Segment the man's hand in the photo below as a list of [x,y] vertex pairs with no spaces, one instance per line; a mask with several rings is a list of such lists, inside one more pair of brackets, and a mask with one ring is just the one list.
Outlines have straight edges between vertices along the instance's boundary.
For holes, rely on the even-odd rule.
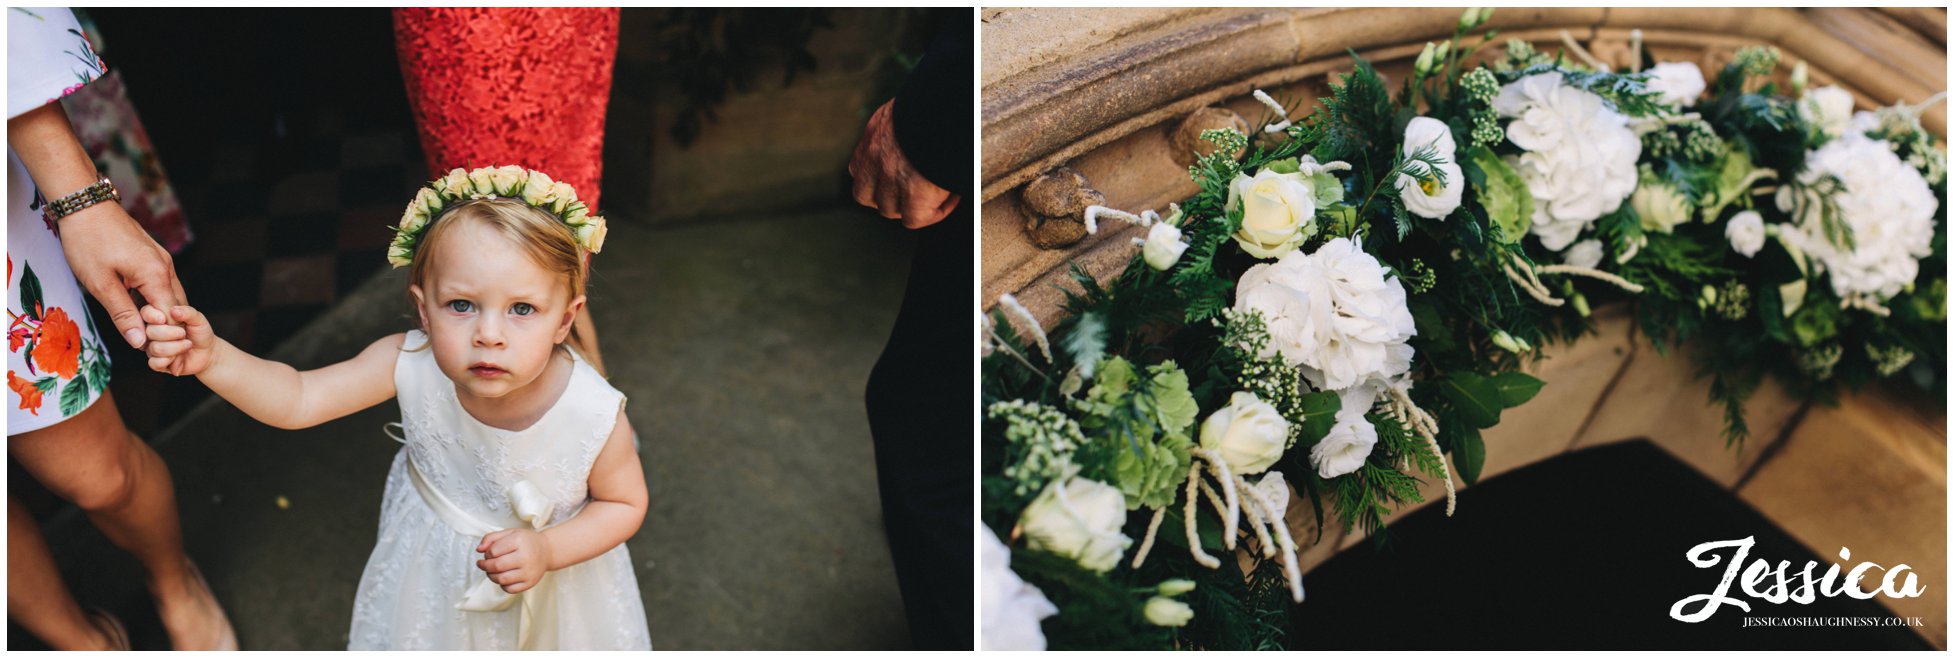
[[498,531],[485,536],[478,545],[477,551],[486,554],[477,564],[488,575],[489,579],[499,585],[508,593],[517,594],[534,587],[549,570],[552,554],[551,542],[543,533],[524,528]]
[[853,180],[853,197],[860,204],[876,209],[886,218],[900,220],[906,228],[919,229],[941,221],[957,208],[960,197],[934,184],[917,171],[900,149],[894,137],[892,114],[893,100],[878,108],[869,120],[849,162],[848,170]]

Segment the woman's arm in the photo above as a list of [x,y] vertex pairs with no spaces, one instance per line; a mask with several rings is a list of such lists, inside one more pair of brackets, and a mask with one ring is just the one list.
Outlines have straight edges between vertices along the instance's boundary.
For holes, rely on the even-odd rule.
[[[137,290],[146,302],[164,308],[188,302],[175,274],[169,253],[148,236],[117,202],[100,202],[57,220],[65,256],[78,281],[105,308],[118,331],[133,348],[144,348],[144,324],[128,291]],[[101,179],[90,157],[76,138],[60,103],[50,103],[8,121],[8,140],[43,196],[53,200],[90,186]]]
[[628,540],[641,526],[648,510],[648,494],[641,465],[624,412],[620,408],[614,428],[594,462],[587,483],[591,499],[574,518],[541,532],[525,529],[505,530],[485,536],[476,549],[486,555],[477,565],[508,592],[519,593],[533,587],[545,572],[566,568],[597,557]]
[[389,399],[395,395],[394,370],[405,334],[392,334],[374,342],[353,359],[314,370],[300,372],[289,365],[258,358],[214,335],[205,316],[189,307],[175,307],[169,317],[182,326],[165,325],[162,311],[146,306],[141,313],[148,322],[150,367],[180,375],[194,374],[214,392],[260,422],[284,429],[300,429],[351,414]]

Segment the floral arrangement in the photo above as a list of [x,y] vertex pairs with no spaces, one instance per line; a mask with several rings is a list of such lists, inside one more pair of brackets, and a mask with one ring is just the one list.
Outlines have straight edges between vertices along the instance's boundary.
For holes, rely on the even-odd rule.
[[388,251],[388,260],[395,268],[410,265],[421,236],[433,218],[438,217],[444,208],[464,200],[490,198],[515,199],[555,216],[571,228],[576,241],[591,254],[600,252],[608,232],[605,218],[592,215],[586,205],[578,199],[572,185],[552,179],[542,172],[510,165],[499,167],[484,167],[468,171],[458,168],[422,187],[403,213]]
[[1418,501],[1424,477],[1446,483],[1446,514],[1457,505],[1452,478],[1474,483],[1485,460],[1481,433],[1544,386],[1519,370],[1543,344],[1573,342],[1589,330],[1593,305],[1626,302],[1646,334],[1665,350],[1689,344],[1726,415],[1726,442],[1744,439],[1742,403],[1767,373],[1796,393],[1826,399],[1839,388],[1902,375],[1927,388],[1945,391],[1945,156],[1917,121],[1924,104],[1853,113],[1851,95],[1835,87],[1808,89],[1802,63],[1783,90],[1771,81],[1780,59],[1774,48],[1746,48],[1711,81],[1692,63],[1648,63],[1634,43],[1636,70],[1612,71],[1564,34],[1573,62],[1512,40],[1501,55],[1470,58],[1496,35],[1476,34],[1491,10],[1467,10],[1449,41],[1427,45],[1395,97],[1362,58],[1309,116],[1290,122],[1290,107],[1257,90],[1272,115],[1253,136],[1223,129],[1203,134],[1215,147],[1189,168],[1200,193],[1160,213],[1088,208],[1086,227],[1119,220],[1147,228],[1132,262],[1108,283],[1075,269],[1062,320],[1049,332],[1008,294],[982,322],[984,648],[1281,648],[1289,607],[1304,597],[1296,553],[1319,537],[1290,536],[1292,513],[1384,538],[1383,516]]

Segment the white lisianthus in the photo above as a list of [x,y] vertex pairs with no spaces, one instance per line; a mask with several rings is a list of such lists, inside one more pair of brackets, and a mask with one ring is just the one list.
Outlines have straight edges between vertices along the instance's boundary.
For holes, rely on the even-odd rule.
[[1633,194],[1630,201],[1632,207],[1639,217],[1644,231],[1668,234],[1673,233],[1675,227],[1690,220],[1692,211],[1686,197],[1673,186],[1657,178],[1651,169],[1644,165],[1639,186]]
[[1144,615],[1148,622],[1157,626],[1170,627],[1179,627],[1184,626],[1195,616],[1192,608],[1186,604],[1173,599],[1161,596],[1154,596],[1148,600],[1143,609]]
[[1563,264],[1584,268],[1593,268],[1599,265],[1604,256],[1604,247],[1599,240],[1590,238],[1575,243],[1562,254]]
[[1194,590],[1197,585],[1194,581],[1176,578],[1163,581],[1157,585],[1156,590],[1159,595],[1169,597],[1178,596]]
[[1837,138],[1850,132],[1855,103],[1851,93],[1836,85],[1811,89],[1797,104],[1797,112],[1808,124],[1818,127],[1823,134],[1833,138]]
[[[1849,132],[1806,154],[1806,167],[1796,178],[1800,186],[1781,186],[1775,200],[1780,209],[1793,214],[1794,222],[1779,231],[1787,243],[1802,248],[1829,277],[1833,290],[1840,298],[1865,294],[1883,302],[1913,282],[1918,272],[1918,259],[1930,254],[1939,202],[1918,171],[1902,162],[1887,142]],[[1829,177],[1837,180],[1837,189],[1829,191],[1829,201],[1837,212],[1834,218],[1851,232],[1852,248],[1836,244],[1827,234],[1822,182]]]
[[1253,176],[1241,173],[1230,183],[1227,207],[1231,209],[1239,208],[1243,216],[1242,228],[1233,236],[1247,253],[1258,258],[1278,257],[1291,252],[1316,231],[1315,214],[1316,210],[1315,195],[1308,178],[1300,173],[1279,173],[1265,167]]
[[980,650],[1010,650],[1043,651],[1047,646],[1040,625],[1041,620],[1057,614],[1058,610],[1037,587],[1026,583],[1009,568],[1010,551],[989,528],[979,523],[983,546],[981,555],[982,591],[980,595],[982,632]]
[[1163,221],[1152,224],[1142,249],[1143,260],[1151,267],[1160,271],[1165,271],[1173,267],[1188,246],[1182,239],[1182,232],[1178,228]]
[[1514,120],[1505,128],[1509,140],[1526,152],[1508,160],[1526,182],[1535,201],[1531,230],[1549,250],[1559,251],[1567,247],[1596,219],[1614,210],[1636,189],[1638,175],[1636,164],[1642,145],[1621,114],[1608,107],[1598,95],[1566,85],[1559,71],[1528,76],[1503,87],[1492,105],[1504,117]]
[[585,246],[588,251],[593,254],[601,252],[603,245],[608,233],[607,223],[602,217],[591,217],[586,223],[575,228],[576,239]]
[[1746,257],[1752,257],[1763,247],[1766,237],[1766,229],[1761,215],[1753,210],[1745,210],[1734,215],[1726,225],[1726,236],[1733,250]]
[[1402,284],[1395,278],[1386,279],[1386,268],[1347,237],[1330,240],[1312,254],[1292,253],[1271,264],[1259,264],[1246,270],[1238,282],[1235,309],[1260,312],[1271,336],[1269,351],[1279,354],[1286,365],[1300,368],[1305,378],[1320,390],[1340,390],[1376,379],[1385,379],[1408,371],[1413,349],[1405,342],[1416,333]]
[[1445,180],[1442,185],[1436,182],[1421,182],[1409,175],[1399,174],[1396,184],[1405,207],[1412,214],[1431,219],[1444,219],[1460,206],[1465,183],[1461,167],[1457,164],[1456,144],[1449,128],[1443,121],[1421,116],[1411,119],[1406,128],[1402,154],[1407,157],[1426,147],[1434,149],[1442,163],[1436,168]]
[[1115,486],[1074,476],[1061,480],[1053,480],[1022,512],[1019,523],[1030,547],[1068,557],[1087,570],[1103,573],[1114,567],[1132,541],[1120,532],[1126,516],[1125,495]]
[[1376,430],[1365,417],[1375,401],[1377,390],[1374,386],[1367,385],[1339,391],[1341,407],[1336,416],[1336,422],[1328,433],[1310,452],[1310,460],[1321,478],[1330,479],[1356,471],[1369,456],[1377,440]]
[[1290,426],[1274,406],[1259,399],[1253,392],[1239,391],[1232,395],[1227,406],[1215,411],[1201,424],[1200,447],[1219,454],[1234,474],[1246,476],[1265,471],[1279,460],[1287,446]]
[[1661,62],[1649,69],[1650,78],[1646,84],[1644,89],[1660,94],[1658,102],[1668,105],[1685,107],[1693,106],[1706,89],[1705,79],[1699,67],[1694,62]]
[[521,186],[521,197],[527,203],[533,206],[541,207],[549,196],[554,187],[554,181],[545,173],[533,170],[528,172],[528,176]]

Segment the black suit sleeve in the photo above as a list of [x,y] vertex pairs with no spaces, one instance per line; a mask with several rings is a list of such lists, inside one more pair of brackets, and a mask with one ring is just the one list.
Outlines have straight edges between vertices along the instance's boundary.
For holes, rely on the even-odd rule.
[[933,39],[931,46],[895,97],[892,112],[895,137],[905,156],[925,177],[938,186],[965,197],[971,194],[973,151],[972,89],[974,78],[974,58],[970,23],[953,21]]

